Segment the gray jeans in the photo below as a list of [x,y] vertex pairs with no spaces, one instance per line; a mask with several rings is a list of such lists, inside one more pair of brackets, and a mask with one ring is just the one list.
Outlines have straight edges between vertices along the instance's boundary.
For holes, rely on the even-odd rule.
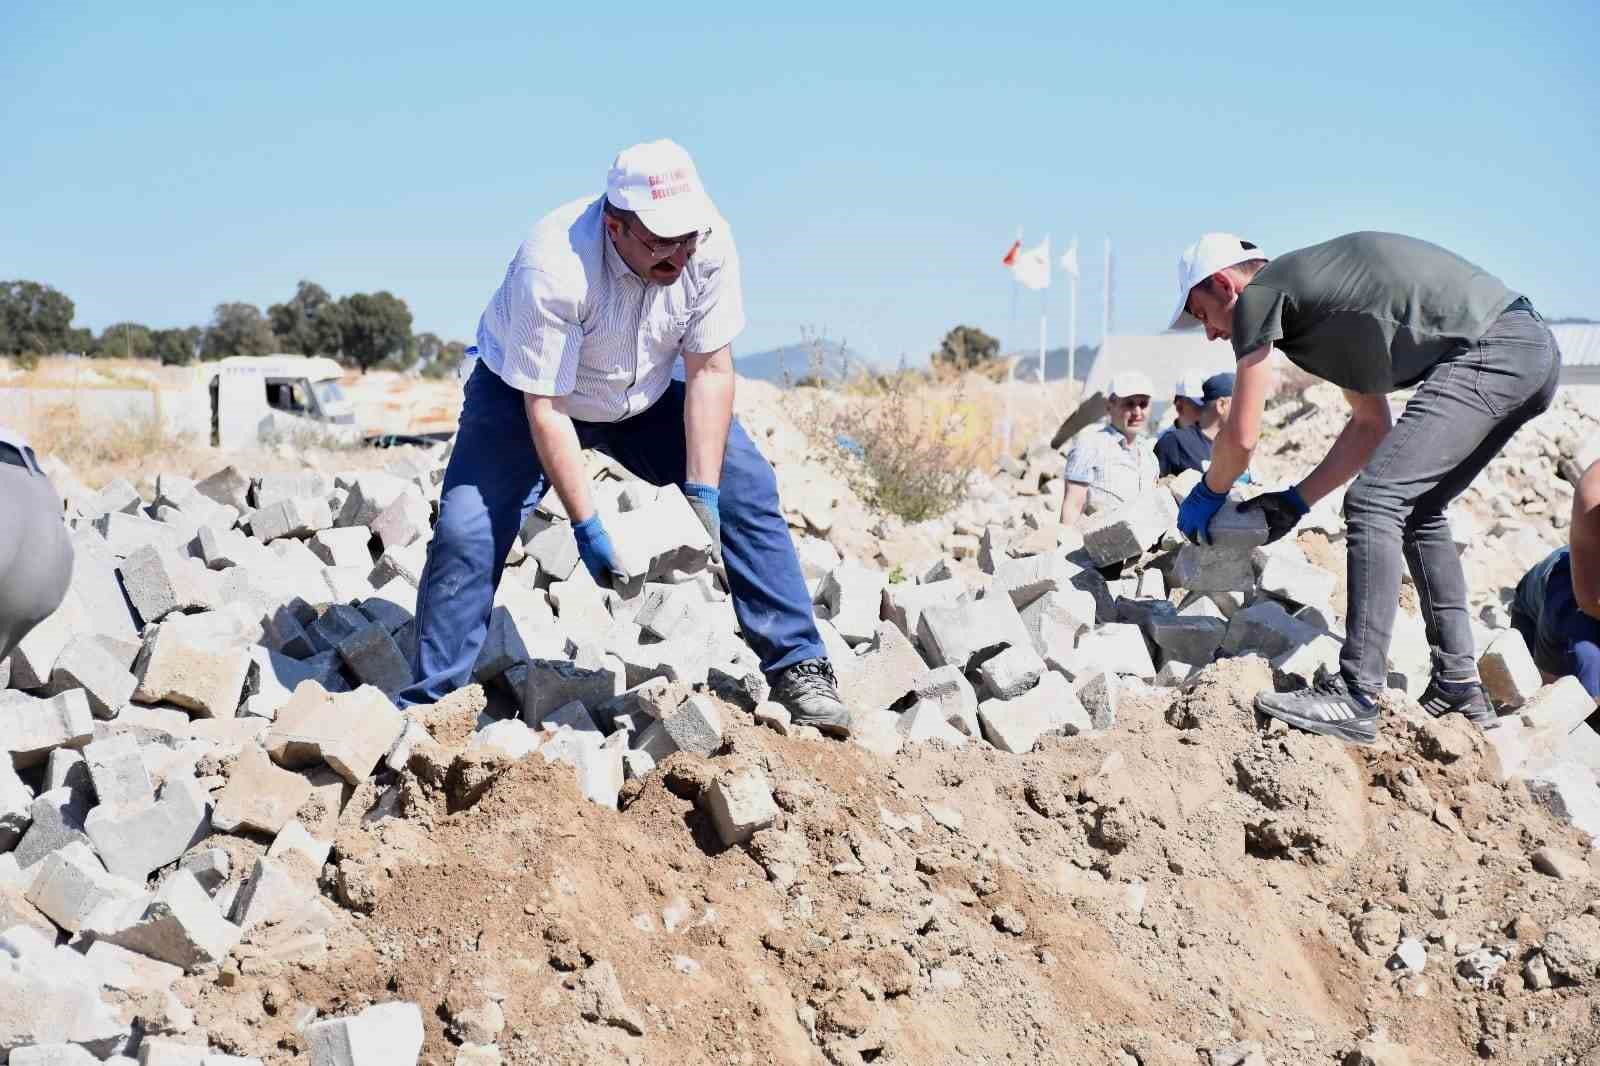
[[1373,698],[1386,686],[1387,662],[1399,600],[1402,553],[1418,590],[1436,679],[1473,682],[1478,679],[1465,576],[1445,515],[1445,507],[1470,484],[1520,427],[1550,407],[1558,382],[1561,355],[1548,328],[1524,300],[1501,314],[1484,336],[1433,365],[1392,429],[1346,494],[1344,508],[1348,531],[1348,597],[1347,634],[1340,667],[1348,685]]
[[62,520],[62,501],[46,475],[32,465],[32,458],[14,445],[0,441],[5,453],[0,465],[0,660],[7,656],[32,628],[53,613],[63,600],[72,572],[73,550]]

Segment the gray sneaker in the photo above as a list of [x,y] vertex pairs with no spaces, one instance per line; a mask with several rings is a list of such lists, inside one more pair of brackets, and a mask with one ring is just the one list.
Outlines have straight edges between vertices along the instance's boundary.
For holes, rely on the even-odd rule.
[[839,696],[836,678],[830,662],[824,658],[813,658],[796,664],[783,671],[773,683],[770,698],[784,706],[790,713],[792,725],[811,726],[828,735],[842,738],[850,735],[851,715]]
[[1285,693],[1260,693],[1255,700],[1255,708],[1258,712],[1280,720],[1297,729],[1362,744],[1374,744],[1379,713],[1377,707],[1366,703],[1351,692],[1340,673],[1320,673],[1312,687]]

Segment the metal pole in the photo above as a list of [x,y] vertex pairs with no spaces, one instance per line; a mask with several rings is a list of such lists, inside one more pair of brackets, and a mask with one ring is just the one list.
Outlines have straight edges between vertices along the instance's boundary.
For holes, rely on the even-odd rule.
[[1105,339],[1109,334],[1111,326],[1111,286],[1112,280],[1111,257],[1111,243],[1108,236],[1104,242],[1104,301],[1103,306],[1101,344],[1103,349]]
[[1078,277],[1075,272],[1070,279],[1070,306],[1069,329],[1069,371],[1068,375],[1069,385],[1077,380],[1075,372],[1075,356],[1077,344],[1078,281]]

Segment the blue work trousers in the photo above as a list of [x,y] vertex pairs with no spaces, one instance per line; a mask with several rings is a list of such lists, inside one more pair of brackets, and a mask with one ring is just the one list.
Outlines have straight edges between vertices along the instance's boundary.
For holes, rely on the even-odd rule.
[[[550,485],[532,443],[522,394],[480,362],[466,383],[463,409],[442,492],[439,515],[417,596],[417,636],[412,685],[399,694],[401,706],[432,703],[467,683],[485,640],[494,597],[512,541]],[[730,429],[719,486],[723,561],[737,619],[769,678],[797,662],[825,656],[805,582],[781,508],[773,470],[735,418]],[[682,484],[686,477],[685,385],[675,381],[652,408],[614,424],[574,421],[581,446],[610,456],[641,478],[656,485]]]

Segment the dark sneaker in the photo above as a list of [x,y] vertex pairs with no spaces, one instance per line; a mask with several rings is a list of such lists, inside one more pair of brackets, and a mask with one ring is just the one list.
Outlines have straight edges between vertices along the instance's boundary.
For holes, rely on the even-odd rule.
[[830,662],[824,658],[815,658],[800,662],[784,670],[773,683],[770,698],[784,706],[790,713],[792,725],[811,726],[825,734],[837,737],[849,737],[852,717],[839,696],[836,678]]
[[1431,716],[1437,718],[1450,713],[1458,713],[1483,728],[1492,728],[1498,724],[1498,718],[1481,683],[1471,682],[1460,683],[1431,679],[1419,701],[1424,710]]
[[1379,710],[1352,694],[1341,674],[1321,673],[1311,687],[1287,693],[1261,693],[1256,697],[1255,708],[1258,712],[1280,720],[1293,727],[1308,732],[1336,737],[1355,743],[1370,744],[1375,742]]

